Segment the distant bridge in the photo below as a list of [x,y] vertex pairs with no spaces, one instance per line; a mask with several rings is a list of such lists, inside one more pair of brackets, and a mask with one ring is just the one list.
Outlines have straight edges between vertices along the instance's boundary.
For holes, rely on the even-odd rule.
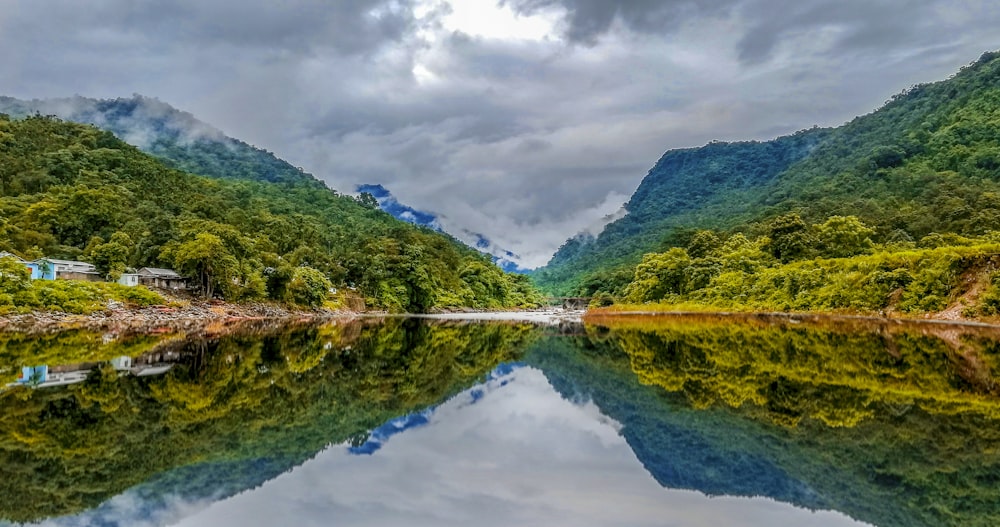
[[571,310],[585,310],[589,305],[592,297],[545,297],[545,304],[551,306],[560,306],[564,309]]

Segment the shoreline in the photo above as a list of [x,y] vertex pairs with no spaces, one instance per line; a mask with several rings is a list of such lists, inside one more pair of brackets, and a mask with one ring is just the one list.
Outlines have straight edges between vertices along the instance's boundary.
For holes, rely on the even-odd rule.
[[84,315],[53,311],[35,311],[30,313],[0,316],[0,332],[45,333],[76,329],[100,331],[151,333],[166,330],[193,330],[206,325],[217,323],[231,323],[266,320],[315,320],[352,319],[358,317],[359,313],[348,311],[314,310],[295,309],[280,305],[263,303],[239,304],[216,302],[193,302],[183,306],[155,306],[140,308],[116,307]]
[[85,315],[53,311],[38,311],[22,314],[0,316],[0,332],[35,334],[77,329],[114,332],[151,333],[166,331],[195,331],[213,324],[229,325],[257,321],[321,322],[394,317],[449,321],[487,322],[492,321],[525,322],[553,326],[582,323],[598,323],[603,319],[622,317],[637,319],[649,319],[658,317],[680,319],[712,318],[798,323],[849,322],[881,325],[972,328],[1000,332],[1000,324],[996,321],[981,321],[962,318],[933,318],[856,314],[804,312],[703,311],[699,310],[625,310],[619,311],[602,309],[576,310],[549,308],[529,310],[476,311],[389,314],[381,311],[317,310],[297,309],[277,304],[263,303],[238,304],[215,301],[201,301],[179,306],[156,306],[137,308],[118,306]]
[[658,317],[684,319],[711,318],[768,322],[814,323],[835,322],[870,324],[885,326],[918,326],[941,328],[965,328],[990,331],[1000,333],[1000,323],[973,320],[962,318],[928,318],[832,313],[802,312],[705,311],[684,310],[674,311],[640,310],[614,311],[606,310],[589,310],[581,317],[585,323],[620,317],[624,317],[637,319]]

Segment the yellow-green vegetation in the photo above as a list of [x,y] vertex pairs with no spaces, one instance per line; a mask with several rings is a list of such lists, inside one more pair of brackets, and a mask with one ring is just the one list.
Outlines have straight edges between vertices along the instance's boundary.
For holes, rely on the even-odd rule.
[[60,365],[106,361],[122,356],[136,357],[149,352],[158,345],[177,337],[171,334],[149,335],[135,335],[108,339],[105,334],[86,330],[67,330],[62,332],[43,334],[29,334],[13,332],[0,332],[0,387],[16,380],[21,366],[50,365]]
[[[83,511],[164,471],[197,464],[262,460],[286,471],[331,444],[362,441],[366,433],[390,419],[433,405],[474,383],[500,362],[514,360],[538,334],[536,327],[524,324],[431,324],[413,320],[392,319],[378,324],[347,323],[322,326],[309,325],[227,336],[214,340],[192,340],[179,349],[184,359],[165,375],[146,377],[121,376],[109,369],[96,369],[85,382],[62,388],[16,388],[0,393],[0,460],[5,474],[0,480],[0,518],[23,522]],[[74,362],[106,355],[82,345]],[[201,498],[216,496],[214,485]],[[212,483],[223,485],[217,472]]]
[[[874,231],[854,217],[831,217],[821,224],[808,225],[794,214],[777,218],[767,229],[768,234],[751,240],[739,233],[722,240],[719,232],[698,231],[687,248],[673,248],[666,252],[647,254],[635,270],[633,281],[624,288],[624,304],[615,309],[666,310],[784,311],[828,311],[879,314],[890,312],[912,314],[941,311],[981,280],[986,282],[1000,260],[1000,234],[991,232],[977,238],[932,234],[917,243],[899,242],[876,246],[869,237]],[[996,314],[997,287],[990,284],[979,298],[969,298],[964,315]]]
[[974,414],[1000,421],[1000,401],[994,375],[1000,360],[991,339],[947,340],[933,336],[933,331],[884,331],[880,333],[808,325],[780,325],[707,318],[610,318],[595,319],[603,326],[611,328],[620,347],[628,356],[640,382],[675,392],[683,392],[697,409],[720,404],[738,408],[745,406],[779,424],[793,426],[806,417],[831,426],[855,426],[884,409],[918,407],[932,414]]
[[1000,523],[1000,507],[995,498],[1000,459],[1000,400],[995,379],[1000,354],[995,331],[956,326],[848,321],[766,323],[756,316],[696,316],[590,317],[585,339],[548,339],[525,360],[543,369],[553,385],[567,398],[593,400],[603,413],[622,425],[621,433],[649,473],[666,487],[693,489],[713,495],[765,496],[813,509],[832,509],[879,527],[988,527]]
[[[223,174],[228,179],[211,179],[182,172],[98,129],[39,116],[16,120],[0,113],[0,248],[30,260],[43,256],[88,260],[104,275],[113,279],[128,267],[170,267],[190,278],[202,295],[235,302],[267,299],[312,307],[322,305],[333,289],[355,288],[371,308],[416,312],[455,307],[504,308],[537,305],[540,298],[526,278],[503,273],[484,255],[440,233],[401,222],[367,202],[337,194],[309,175],[286,168],[272,174],[273,163],[254,164],[251,160],[264,157],[254,154]],[[228,146],[215,144],[211,151],[224,153]],[[89,309],[74,303],[72,311]],[[40,301],[42,307],[61,304]]]
[[[573,296],[621,295],[646,253],[668,254],[672,248],[686,248],[692,259],[702,258],[691,250],[713,240],[695,240],[700,231],[713,231],[718,238],[727,241],[740,234],[752,242],[771,236],[770,247],[756,247],[784,263],[819,257],[833,258],[857,254],[898,252],[899,246],[938,235],[936,246],[960,245],[949,238],[957,236],[980,238],[992,231],[1000,231],[1000,102],[1000,53],[988,53],[945,81],[914,86],[898,94],[876,111],[831,130],[811,130],[765,142],[713,143],[702,148],[668,151],[642,182],[626,206],[629,214],[607,226],[597,239],[570,239],[535,278],[547,292]],[[855,282],[847,276],[826,282],[831,287],[845,290],[823,292],[823,298],[803,302],[845,309],[858,302],[867,309],[880,304],[882,299],[860,298],[848,289]],[[778,296],[768,301],[755,293],[749,302],[762,302],[777,310],[798,300]],[[787,280],[813,282],[814,269],[788,268]],[[728,276],[719,284],[750,288],[765,283],[739,276]],[[709,267],[693,274],[695,290],[715,264],[702,262]],[[942,293],[930,293],[938,297],[910,310],[933,310]],[[858,252],[856,242],[868,239],[877,247]],[[802,228],[810,225],[825,225],[830,232]],[[757,258],[751,245],[749,259]],[[841,294],[854,298],[830,298]],[[838,246],[850,250],[840,254]]]
[[115,283],[60,280],[29,280],[30,272],[22,265],[11,258],[0,258],[0,314],[23,313],[41,309],[81,314],[102,310],[108,307],[109,302],[119,302],[127,305],[143,307],[163,304],[164,300],[160,295],[142,287],[128,287]]

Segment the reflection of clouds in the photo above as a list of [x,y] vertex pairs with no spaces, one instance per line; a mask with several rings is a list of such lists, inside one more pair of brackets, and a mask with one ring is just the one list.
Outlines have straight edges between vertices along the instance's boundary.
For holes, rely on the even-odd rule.
[[[100,526],[115,527],[119,526],[136,527],[159,527],[176,523],[207,508],[213,500],[207,498],[203,500],[192,501],[166,496],[162,497],[162,506],[157,501],[157,506],[150,506],[149,502],[130,491],[113,498],[96,509],[77,516],[49,520],[39,523],[39,527],[85,527]],[[0,525],[7,525],[1,521]]]
[[522,367],[509,376],[490,380],[474,405],[470,391],[443,404],[431,415],[430,424],[397,435],[373,456],[350,456],[342,446],[329,449],[307,463],[259,488],[217,503],[177,524],[183,527],[277,525],[454,526],[561,525],[655,526],[780,525],[826,526],[858,524],[837,513],[815,513],[765,499],[709,498],[696,492],[661,489],[643,469],[617,431],[618,426],[591,403],[575,404],[559,397],[539,370]]

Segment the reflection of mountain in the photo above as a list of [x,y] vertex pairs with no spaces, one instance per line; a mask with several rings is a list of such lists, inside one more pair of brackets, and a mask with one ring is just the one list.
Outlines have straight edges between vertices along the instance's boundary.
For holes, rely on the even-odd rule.
[[[360,455],[371,455],[378,451],[391,437],[409,430],[428,425],[438,405],[416,412],[392,419],[368,433],[363,443],[358,445],[352,444],[347,449],[351,454]],[[510,380],[505,378],[523,364],[520,363],[501,363],[485,377],[487,382],[476,387],[467,392],[470,404],[476,404],[489,390],[506,386]]]
[[[676,323],[660,328],[645,321],[646,329],[589,329],[602,337],[540,341],[525,358],[530,365],[543,369],[553,386],[569,399],[592,399],[602,412],[623,425],[621,433],[650,474],[664,486],[697,490],[709,494],[762,495],[804,507],[832,509],[880,527],[1000,525],[1000,504],[995,499],[996,474],[1000,474],[1000,454],[994,449],[1000,433],[996,418],[1000,405],[995,395],[980,392],[967,378],[990,376],[981,358],[995,356],[990,347],[975,347],[975,336],[948,336],[962,346],[962,357],[949,356],[948,346],[918,330],[910,332],[855,329],[831,331],[801,326],[742,325],[730,320],[708,324]],[[881,380],[886,399],[882,400],[862,373],[870,371]],[[979,362],[979,370],[971,377],[967,365]],[[824,355],[839,350],[843,359],[838,361]],[[795,378],[811,379],[812,389],[801,383]],[[909,390],[910,405],[899,398]],[[930,402],[917,404],[922,393]],[[741,355],[758,361],[739,361]]]
[[640,461],[655,479],[665,487],[697,490],[712,495],[766,496],[810,508],[822,508],[827,504],[804,483],[793,478],[766,456],[749,452],[741,448],[738,435],[723,443],[701,430],[709,422],[715,421],[721,416],[690,410],[682,398],[642,386],[630,368],[626,357],[612,347],[591,344],[587,339],[551,338],[535,347],[527,358],[528,363],[543,370],[550,382],[564,397],[575,400],[591,398],[603,412],[623,425],[622,434]]
[[[64,520],[102,525],[132,525],[128,520],[116,524],[109,519],[112,509],[145,511],[142,518],[159,518],[178,502],[211,501],[260,484],[304,462],[329,445],[351,440],[398,416],[419,412],[467,388],[501,362],[512,360],[536,333],[536,327],[525,324],[472,325],[395,319],[381,322],[265,329],[255,334],[236,333],[215,339],[194,338],[178,349],[182,359],[165,375],[139,377],[131,375],[121,376],[112,368],[97,368],[80,384],[42,390],[16,388],[0,393],[0,462],[6,476],[0,479],[0,518],[26,522],[84,512],[83,517]],[[84,347],[77,351],[82,357],[94,353]],[[122,492],[120,498],[93,509]]]
[[[366,184],[357,186],[357,192],[370,194],[378,201],[380,208],[398,219],[442,232],[446,232],[441,224],[437,215],[425,211],[421,211],[401,203],[384,186],[376,184]],[[470,246],[492,257],[496,264],[508,272],[524,273],[528,270],[519,266],[520,256],[497,245],[483,235],[464,229],[448,233]]]

